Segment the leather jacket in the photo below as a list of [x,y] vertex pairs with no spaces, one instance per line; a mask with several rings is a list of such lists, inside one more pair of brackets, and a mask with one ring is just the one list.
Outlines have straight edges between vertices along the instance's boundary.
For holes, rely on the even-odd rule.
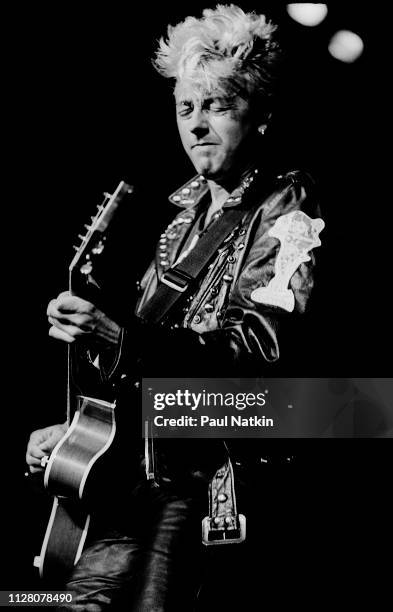
[[[305,313],[314,282],[313,275],[315,263],[314,251],[308,252],[309,260],[300,264],[291,278],[289,286],[294,295],[294,310],[290,312],[278,307],[254,302],[251,295],[254,290],[267,285],[275,273],[275,263],[281,242],[267,233],[281,216],[300,209],[313,219],[320,216],[313,181],[307,174],[297,171],[273,177],[254,170],[232,193],[220,212],[213,216],[211,223],[217,223],[230,207],[237,206],[245,210],[241,220],[219,249],[193,289],[160,324],[145,323],[138,315],[146,302],[154,293],[162,275],[187,249],[200,221],[210,202],[208,188],[202,176],[194,177],[170,196],[170,202],[182,208],[160,237],[154,259],[140,282],[140,294],[134,318],[125,328],[117,356],[108,369],[101,361],[104,379],[122,378],[126,405],[131,382],[144,377],[172,378],[232,376],[257,377],[273,375],[288,345],[288,332],[299,325],[299,318]],[[200,440],[158,440],[159,473],[164,474],[166,481],[186,482],[190,474],[200,474],[206,484],[227,457],[222,441],[204,440],[204,453],[200,452]],[[237,458],[242,457],[242,451],[238,445],[235,449]],[[252,448],[248,440],[247,453]],[[256,452],[261,452],[257,443]],[[210,223],[204,231],[209,231]]]
[[[254,302],[250,295],[256,288],[266,286],[275,274],[274,265],[280,246],[278,239],[268,235],[268,231],[282,215],[301,209],[311,218],[320,216],[313,181],[306,173],[296,171],[273,177],[253,170],[251,182],[249,176],[234,190],[220,212],[215,215],[205,231],[233,206],[244,208],[244,217],[221,246],[190,295],[159,325],[146,324],[137,316],[125,330],[121,351],[110,373],[120,370],[124,372],[137,360],[141,375],[178,377],[231,375],[266,376],[279,361],[282,353],[281,347],[288,344],[286,337],[290,329],[299,325],[299,316],[305,312],[314,283],[313,274],[315,263],[314,249],[309,252],[309,261],[301,263],[291,278],[289,286],[294,295],[294,311],[288,312],[279,307]],[[162,275],[188,246],[187,239],[195,230],[194,226],[209,203],[209,191],[203,177],[196,176],[171,195],[169,200],[182,209],[161,235],[156,251],[156,255],[140,283],[140,296],[136,310],[136,314],[153,294]]]

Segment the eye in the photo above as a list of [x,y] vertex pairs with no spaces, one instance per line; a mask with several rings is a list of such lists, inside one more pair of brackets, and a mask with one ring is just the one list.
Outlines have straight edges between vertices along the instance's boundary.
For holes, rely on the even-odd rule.
[[210,110],[218,113],[225,112],[233,108],[233,101],[229,99],[222,98],[218,98],[212,100],[209,106]]
[[219,113],[228,111],[230,108],[231,107],[227,106],[215,104],[216,105],[213,105],[209,108],[214,112],[215,112]]
[[177,114],[183,117],[188,115],[192,112],[193,108],[193,104],[191,102],[187,101],[180,101],[177,105]]

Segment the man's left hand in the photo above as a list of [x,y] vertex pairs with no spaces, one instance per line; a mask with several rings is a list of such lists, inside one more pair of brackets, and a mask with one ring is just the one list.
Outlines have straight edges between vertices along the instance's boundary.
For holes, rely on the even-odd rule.
[[48,320],[51,326],[49,331],[49,335],[54,338],[70,343],[77,341],[87,342],[91,344],[109,345],[113,345],[117,344],[121,330],[120,326],[108,317],[93,304],[66,291],[59,294],[57,298],[50,301],[47,310]]

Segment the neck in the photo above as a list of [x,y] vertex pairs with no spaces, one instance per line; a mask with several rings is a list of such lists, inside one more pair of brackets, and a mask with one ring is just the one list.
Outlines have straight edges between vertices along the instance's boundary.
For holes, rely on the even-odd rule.
[[210,190],[212,201],[211,208],[213,212],[220,209],[233,191],[241,182],[250,171],[253,165],[250,163],[240,171],[231,173],[231,177],[226,177],[222,180],[214,180],[210,179],[207,181]]
[[211,205],[212,212],[214,212],[222,207],[225,202],[228,198],[230,194],[230,191],[228,191],[228,188],[220,184],[219,184],[212,180],[208,180],[208,185],[210,190],[212,202]]

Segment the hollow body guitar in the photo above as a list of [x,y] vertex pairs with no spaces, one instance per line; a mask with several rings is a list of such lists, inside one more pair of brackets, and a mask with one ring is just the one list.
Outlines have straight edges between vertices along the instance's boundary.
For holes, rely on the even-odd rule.
[[[73,397],[71,379],[71,352],[68,348],[67,415],[69,429],[53,450],[47,462],[44,477],[45,488],[55,496],[50,517],[39,556],[34,558],[34,565],[38,567],[40,575],[51,583],[63,583],[80,557],[88,532],[90,521],[90,515],[85,504],[86,491],[101,459],[111,446],[116,433],[115,402],[79,395]],[[100,206],[69,267],[70,291],[74,284],[78,284],[78,295],[82,278],[87,285],[99,288],[93,276],[93,268],[96,258],[102,254],[107,236],[106,231],[119,205],[134,189],[121,180],[113,195],[106,195],[106,201]],[[74,283],[76,274],[78,283]]]

